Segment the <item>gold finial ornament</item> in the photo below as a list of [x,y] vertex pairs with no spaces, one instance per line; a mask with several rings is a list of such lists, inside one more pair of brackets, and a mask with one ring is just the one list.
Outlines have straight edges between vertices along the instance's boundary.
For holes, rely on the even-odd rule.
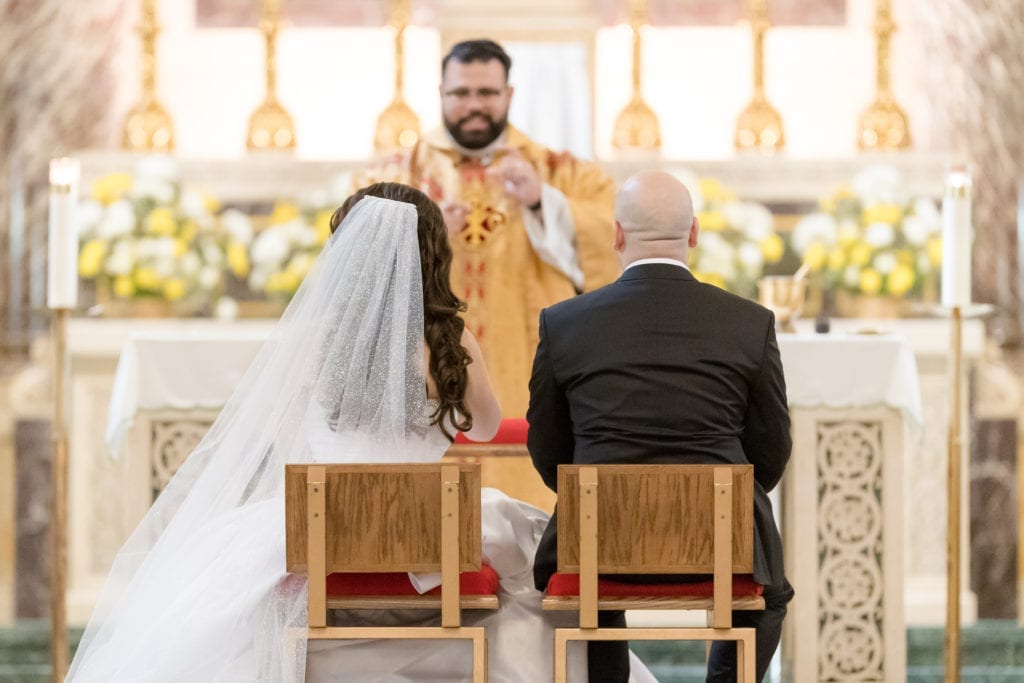
[[632,31],[633,60],[632,69],[632,96],[630,101],[617,117],[614,126],[612,143],[616,148],[629,149],[655,150],[661,147],[660,125],[656,114],[643,98],[642,91],[642,41],[641,28],[648,23],[647,0],[631,0],[629,6],[630,23]]
[[876,68],[876,99],[863,113],[860,118],[857,138],[858,148],[863,151],[874,150],[897,150],[910,148],[911,138],[907,116],[896,102],[891,89],[889,64],[891,34],[897,29],[892,17],[890,0],[876,0],[876,19],[874,28],[876,36],[877,57]]
[[415,113],[403,99],[404,80],[404,33],[411,20],[411,0],[394,0],[389,22],[395,30],[395,94],[393,100],[377,119],[374,141],[374,147],[379,152],[402,148],[409,148],[416,144],[420,137],[420,121]]
[[247,147],[251,150],[290,150],[295,148],[296,142],[295,127],[291,116],[278,101],[276,90],[276,51],[277,35],[280,29],[281,0],[264,0],[262,14],[259,27],[264,36],[266,48],[265,59],[266,85],[266,95],[263,102],[250,117],[247,136]]
[[737,150],[744,151],[756,150],[768,154],[772,154],[783,149],[785,144],[785,134],[781,115],[767,100],[764,87],[764,37],[771,25],[768,16],[767,0],[749,0],[748,6],[753,42],[753,65],[754,93],[751,101],[738,117],[734,139],[734,145]]
[[160,28],[157,22],[156,11],[156,0],[142,0],[140,22],[137,28],[142,44],[141,81],[141,100],[131,108],[126,116],[122,139],[122,148],[133,151],[170,152],[174,147],[173,124],[170,115],[158,101],[156,95],[156,41]]

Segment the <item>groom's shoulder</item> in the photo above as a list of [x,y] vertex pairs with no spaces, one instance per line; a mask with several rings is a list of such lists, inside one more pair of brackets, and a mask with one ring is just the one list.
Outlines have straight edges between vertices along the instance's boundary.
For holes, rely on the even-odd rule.
[[616,281],[595,290],[580,294],[552,305],[542,311],[547,322],[568,320],[572,320],[578,317],[592,314],[594,310],[607,305],[614,297]]

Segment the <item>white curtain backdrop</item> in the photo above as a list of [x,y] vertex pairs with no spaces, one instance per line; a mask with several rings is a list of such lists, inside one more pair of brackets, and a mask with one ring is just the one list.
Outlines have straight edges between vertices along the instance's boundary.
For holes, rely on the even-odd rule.
[[593,159],[593,123],[592,118],[591,77],[588,71],[586,45],[580,42],[556,43],[504,42],[503,45],[513,60],[509,81],[516,87],[509,114],[510,121],[536,141],[555,150],[566,150],[585,159]]

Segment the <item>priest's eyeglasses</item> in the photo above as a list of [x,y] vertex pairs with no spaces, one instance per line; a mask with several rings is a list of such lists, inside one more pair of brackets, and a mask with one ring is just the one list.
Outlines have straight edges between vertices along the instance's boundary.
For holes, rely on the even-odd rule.
[[493,102],[505,93],[506,88],[497,89],[495,88],[479,88],[474,90],[467,88],[455,88],[455,89],[444,91],[443,96],[459,103],[466,102],[473,98],[486,102]]

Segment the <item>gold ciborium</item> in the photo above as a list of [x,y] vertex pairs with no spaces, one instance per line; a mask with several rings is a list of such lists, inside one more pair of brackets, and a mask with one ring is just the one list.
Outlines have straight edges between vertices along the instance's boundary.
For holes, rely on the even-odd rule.
[[803,307],[807,288],[807,281],[804,274],[799,271],[794,276],[765,276],[759,282],[759,303],[775,312],[777,329],[781,332],[796,332],[794,324]]

